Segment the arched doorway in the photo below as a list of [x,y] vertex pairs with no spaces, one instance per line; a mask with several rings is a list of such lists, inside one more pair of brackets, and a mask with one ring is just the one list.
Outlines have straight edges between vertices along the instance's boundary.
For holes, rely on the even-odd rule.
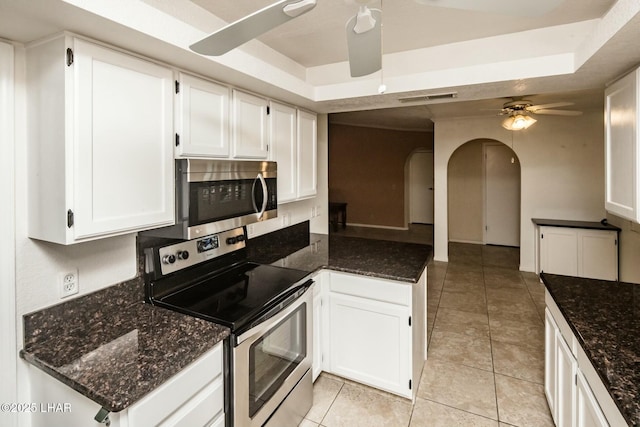
[[454,242],[516,246],[520,246],[520,164],[516,155],[511,148],[498,141],[490,139],[476,139],[463,144],[452,153],[447,166],[448,240]]

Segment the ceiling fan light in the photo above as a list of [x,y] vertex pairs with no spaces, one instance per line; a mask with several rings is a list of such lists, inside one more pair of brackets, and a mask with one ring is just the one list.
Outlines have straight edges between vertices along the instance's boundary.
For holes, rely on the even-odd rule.
[[519,130],[526,129],[538,121],[527,115],[520,114],[516,114],[510,116],[503,121],[502,125],[505,129],[514,131]]
[[356,18],[356,23],[353,30],[356,34],[360,34],[365,33],[371,30],[375,27],[376,21],[372,14],[370,9],[365,6],[361,6]]

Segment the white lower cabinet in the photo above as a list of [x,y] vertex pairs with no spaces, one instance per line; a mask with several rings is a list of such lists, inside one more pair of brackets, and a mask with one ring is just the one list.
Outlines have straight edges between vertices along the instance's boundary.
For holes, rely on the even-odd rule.
[[370,299],[332,293],[329,302],[330,306],[331,372],[371,386],[409,397],[411,396],[410,379],[411,329],[409,325],[409,307],[386,303]]
[[[568,325],[557,307],[548,293],[546,297],[547,307],[545,311],[545,392],[556,427],[601,427],[627,425],[598,377]],[[602,408],[607,408],[607,416]],[[587,372],[591,380],[587,381]]]
[[618,280],[618,235],[616,231],[548,226],[541,226],[539,232],[539,270],[546,273],[607,280]]
[[323,279],[328,276],[328,273],[321,272],[313,277],[314,282],[313,295],[313,348],[312,375],[312,379],[314,382],[323,370],[323,344],[322,329],[323,320],[327,317],[323,315],[324,308],[323,297]]
[[584,376],[581,372],[577,372],[576,385],[576,427],[607,427],[609,424],[599,406],[597,401]]
[[[314,324],[314,343],[322,347],[319,355],[314,348],[314,367],[351,380],[411,399],[415,398],[417,386],[426,355],[425,325],[426,313],[426,269],[417,283],[413,284],[344,273],[321,272],[322,309],[319,313],[320,321]],[[316,363],[319,356],[321,367]]]
[[[147,426],[170,427],[221,427],[225,426],[222,343],[219,344],[153,391],[129,407],[117,413],[110,413],[109,417],[112,427],[132,427]],[[35,402],[60,402],[68,403],[70,408],[69,412],[32,413],[31,427],[47,427],[53,425],[63,425],[67,427],[95,427],[104,426],[93,419],[100,409],[99,405],[51,376],[30,365],[29,371],[31,390],[31,400]]]

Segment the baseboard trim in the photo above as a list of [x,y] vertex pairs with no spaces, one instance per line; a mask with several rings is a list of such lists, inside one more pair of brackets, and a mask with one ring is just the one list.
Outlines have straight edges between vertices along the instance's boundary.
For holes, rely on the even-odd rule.
[[375,225],[367,224],[351,223],[347,223],[347,226],[359,227],[370,228],[384,229],[397,230],[406,231],[410,229],[407,227],[397,227],[393,226]]
[[448,243],[458,243],[475,244],[484,245],[484,242],[480,241],[463,240],[457,239],[449,239]]

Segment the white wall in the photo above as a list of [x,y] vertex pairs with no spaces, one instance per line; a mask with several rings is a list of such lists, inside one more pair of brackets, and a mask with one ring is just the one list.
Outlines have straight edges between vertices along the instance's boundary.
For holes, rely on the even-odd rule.
[[[0,353],[0,402],[17,402],[17,381],[16,372],[17,355],[16,350],[17,332],[15,312],[15,253],[14,236],[15,232],[14,223],[15,219],[14,202],[15,195],[14,186],[14,81],[14,59],[13,46],[6,43],[0,42],[0,199],[0,219],[0,286],[0,340],[1,344]],[[0,425],[7,426],[15,426],[17,421],[17,415],[3,412],[0,415]]]
[[501,117],[449,119],[436,120],[435,127],[434,159],[435,165],[435,209],[434,242],[435,260],[448,261],[447,243],[449,238],[447,196],[447,170],[450,157],[457,148],[468,141],[481,138],[493,139],[511,146],[521,162],[521,254],[520,269],[524,271],[535,271],[535,266],[533,218],[543,218],[585,220],[600,220],[605,216],[604,205],[604,181],[603,116],[601,111],[592,111],[576,117],[538,116],[538,122],[526,131],[511,132],[500,127]]

